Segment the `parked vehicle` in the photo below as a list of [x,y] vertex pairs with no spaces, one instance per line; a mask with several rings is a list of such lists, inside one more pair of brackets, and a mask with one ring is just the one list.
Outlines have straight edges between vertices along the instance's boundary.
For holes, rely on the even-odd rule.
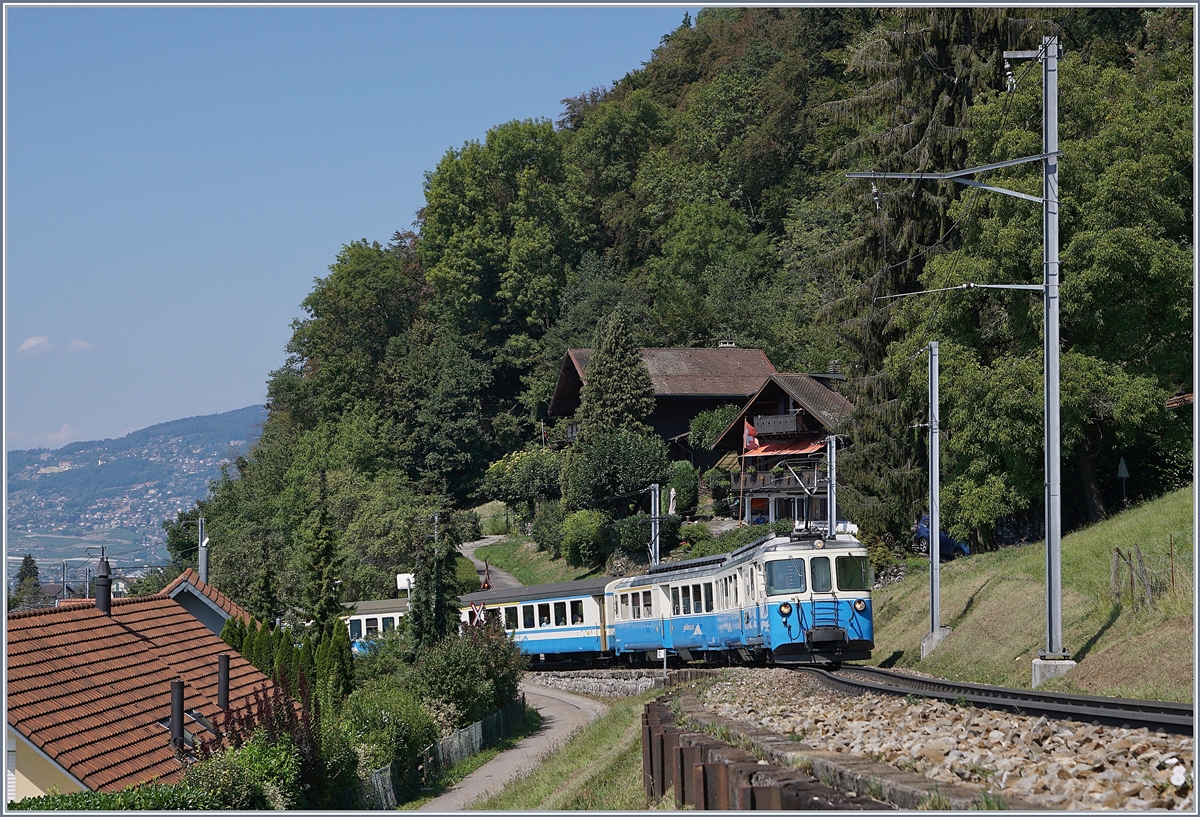
[[[956,540],[944,531],[939,531],[939,556],[941,561],[948,561],[961,556],[970,555],[969,545]],[[929,553],[930,532],[929,527],[929,515],[925,514],[914,528],[913,549],[915,553],[925,555]]]

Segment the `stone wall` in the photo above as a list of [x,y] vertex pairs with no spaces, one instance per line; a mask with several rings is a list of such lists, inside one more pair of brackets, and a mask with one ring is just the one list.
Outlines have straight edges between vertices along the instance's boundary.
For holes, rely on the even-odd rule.
[[717,670],[669,670],[665,679],[662,669],[612,669],[569,672],[542,671],[525,673],[526,682],[560,689],[570,692],[599,697],[626,697],[638,695],[650,689],[671,686],[713,673]]

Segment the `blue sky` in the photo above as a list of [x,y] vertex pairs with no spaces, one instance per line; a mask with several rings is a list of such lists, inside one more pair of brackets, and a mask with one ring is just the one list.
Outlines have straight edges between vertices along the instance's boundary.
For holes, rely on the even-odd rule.
[[396,230],[410,228],[423,201],[422,178],[446,152],[510,119],[558,118],[562,99],[614,81],[647,61],[660,39],[699,7],[666,6],[626,8],[6,8],[5,188],[5,441],[8,451],[117,436],[157,422],[230,410],[263,401],[268,373],[282,364],[292,320],[301,316],[300,303],[345,243],[361,238],[386,242]]

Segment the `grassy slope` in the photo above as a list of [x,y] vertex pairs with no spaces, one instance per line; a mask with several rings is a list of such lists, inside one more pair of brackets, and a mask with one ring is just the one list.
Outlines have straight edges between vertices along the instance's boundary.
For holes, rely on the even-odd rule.
[[602,575],[602,570],[596,569],[570,567],[563,559],[551,559],[547,553],[536,550],[528,538],[514,536],[494,544],[476,548],[475,557],[487,561],[492,565],[511,574],[523,585],[530,585],[570,581],[583,578]]
[[[1193,696],[1194,632],[1192,510],[1192,489],[1188,488],[1132,509],[1062,539],[1063,639],[1080,665],[1061,678],[1046,684],[1045,689],[1136,698],[1191,701]],[[875,592],[876,650],[871,664],[916,668],[939,676],[966,681],[1027,688],[1031,682],[1031,661],[1045,645],[1045,549],[1041,544],[976,555],[941,567],[941,623],[954,630],[925,661],[920,659],[920,640],[929,630],[928,569],[921,561],[904,581]],[[1178,591],[1155,600],[1153,610],[1111,601],[1110,581],[1114,546],[1128,554],[1136,543],[1148,560],[1166,561],[1169,534],[1174,540]]]

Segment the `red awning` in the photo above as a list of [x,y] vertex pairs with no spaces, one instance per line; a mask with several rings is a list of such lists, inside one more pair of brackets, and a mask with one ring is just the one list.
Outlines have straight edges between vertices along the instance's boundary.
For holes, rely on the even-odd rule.
[[760,445],[756,448],[746,452],[743,456],[748,457],[757,457],[810,454],[823,449],[826,445],[824,440],[810,442],[794,441],[788,441],[770,442]]

